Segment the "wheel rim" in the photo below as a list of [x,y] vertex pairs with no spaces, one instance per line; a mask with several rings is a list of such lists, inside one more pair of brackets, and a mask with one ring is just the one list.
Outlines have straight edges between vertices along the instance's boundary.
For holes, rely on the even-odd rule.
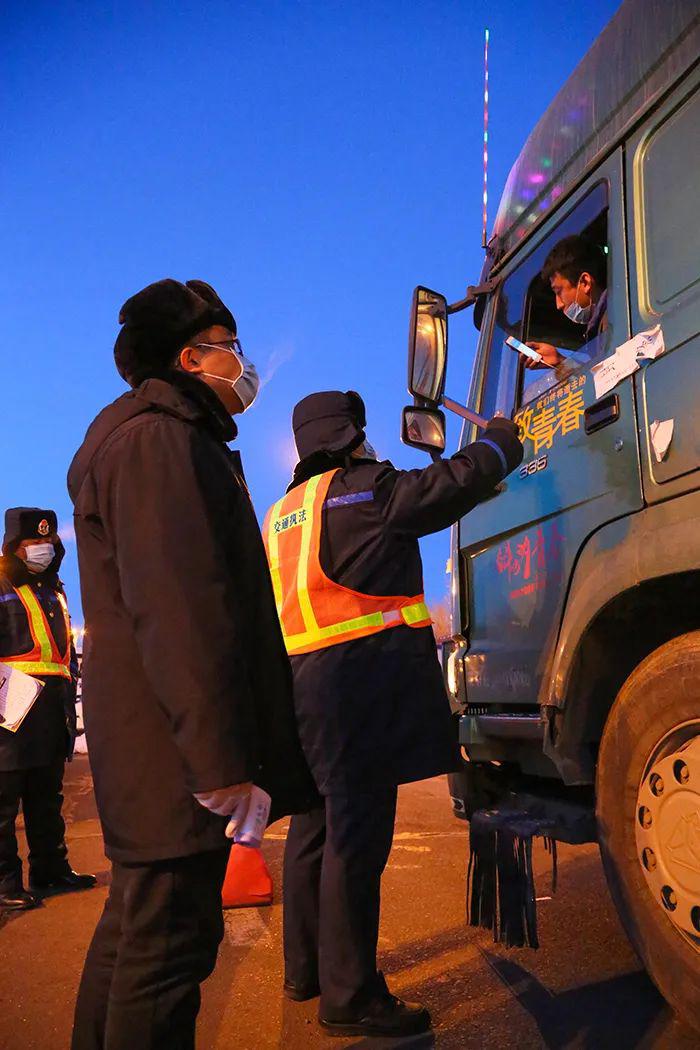
[[658,907],[695,950],[700,953],[700,720],[682,724],[665,735],[653,751],[648,761],[638,790],[635,817],[637,857],[647,885]]

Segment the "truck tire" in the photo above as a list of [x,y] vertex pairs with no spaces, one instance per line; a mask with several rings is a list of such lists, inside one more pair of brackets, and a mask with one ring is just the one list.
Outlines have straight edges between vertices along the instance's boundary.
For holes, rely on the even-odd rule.
[[626,932],[647,971],[669,1004],[690,1025],[700,1031],[700,630],[677,637],[656,650],[637,667],[621,688],[605,725],[598,758],[596,785],[596,814],[602,860],[611,894]]

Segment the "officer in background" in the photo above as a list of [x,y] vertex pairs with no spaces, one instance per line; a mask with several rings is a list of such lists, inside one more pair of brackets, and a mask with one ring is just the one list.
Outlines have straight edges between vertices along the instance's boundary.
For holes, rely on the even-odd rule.
[[[63,586],[57,574],[65,552],[57,533],[57,518],[52,510],[19,507],[6,510],[0,574],[0,662],[43,681],[43,688],[16,733],[0,726],[0,910],[25,910],[35,907],[43,893],[90,888],[95,885],[95,876],[74,873],[69,866],[64,838],[65,826],[61,815],[64,762],[71,757],[75,735],[75,700],[77,668]],[[29,850],[29,893],[24,890],[14,826],[21,801]]]
[[458,767],[457,746],[424,593],[418,537],[444,529],[469,511],[521,462],[523,451],[513,422],[494,418],[480,439],[452,457],[421,470],[401,471],[378,459],[365,438],[365,406],[357,393],[332,391],[308,395],[293,411],[293,426],[299,461],[287,494],[269,510],[263,530],[281,623],[294,674],[296,712],[303,747],[325,807],[292,818],[285,853],[284,880],[285,995],[298,1002],[321,994],[319,1021],[333,1034],[401,1036],[424,1031],[431,1023],[426,1008],[393,997],[376,967],[381,877],[391,847],[399,784],[435,776]]

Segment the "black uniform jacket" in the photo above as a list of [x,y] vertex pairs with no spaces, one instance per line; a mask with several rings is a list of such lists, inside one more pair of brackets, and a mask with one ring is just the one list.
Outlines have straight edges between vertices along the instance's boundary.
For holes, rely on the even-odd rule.
[[[321,794],[360,791],[427,778],[455,769],[458,763],[457,736],[451,717],[432,629],[403,626],[292,658],[297,717],[304,750]],[[333,479],[322,515],[321,564],[325,573],[337,583],[367,594],[414,596],[424,591],[418,538],[450,526],[491,492],[504,475],[503,462],[493,447],[477,441],[449,459],[435,463],[422,470],[400,471],[387,462],[348,459]],[[328,502],[351,493],[367,493],[363,500],[328,506]]]
[[282,640],[265,553],[238,456],[225,443],[236,435],[235,425],[212,390],[191,376],[151,378],[104,409],[92,424],[69,470],[68,485],[75,507],[75,523],[86,626],[83,672],[83,707],[96,795],[108,857],[123,862],[151,861],[223,847],[225,819],[209,813],[192,794],[253,780],[273,794],[273,817],[310,808],[315,789],[300,747],[294,719],[291,672]]
[[[55,676],[38,677],[45,685],[17,732],[13,733],[0,727],[0,771],[24,770],[59,762],[72,754],[76,723],[75,706],[77,666],[74,649],[71,644],[71,679]],[[29,586],[44,612],[49,627],[60,652],[64,652],[67,643],[65,622],[58,595],[64,595],[63,587],[56,573],[64,548],[59,544],[59,554],[47,571],[37,574],[29,572],[24,562],[13,554],[0,558],[0,664],[5,657],[21,655],[30,651],[33,645],[27,614],[14,589],[24,585]]]

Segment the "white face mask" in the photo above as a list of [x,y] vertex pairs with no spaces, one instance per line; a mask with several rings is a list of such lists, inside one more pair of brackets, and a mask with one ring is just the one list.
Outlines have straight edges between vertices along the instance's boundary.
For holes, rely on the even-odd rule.
[[581,306],[578,302],[578,293],[580,285],[580,278],[579,278],[574,299],[564,310],[565,316],[573,322],[579,324],[584,325],[588,324],[592,314],[592,302],[586,307]]
[[254,365],[243,353],[240,343],[236,340],[239,351],[226,346],[216,344],[198,343],[198,346],[232,353],[240,361],[243,370],[240,376],[234,380],[218,375],[207,372],[200,373],[209,378],[214,378],[231,386],[235,391],[243,407],[244,412],[253,404],[259,391],[260,382],[258,373]]
[[40,543],[24,548],[24,552],[27,568],[34,573],[39,573],[45,571],[54,559],[55,555],[55,549],[53,543]]

